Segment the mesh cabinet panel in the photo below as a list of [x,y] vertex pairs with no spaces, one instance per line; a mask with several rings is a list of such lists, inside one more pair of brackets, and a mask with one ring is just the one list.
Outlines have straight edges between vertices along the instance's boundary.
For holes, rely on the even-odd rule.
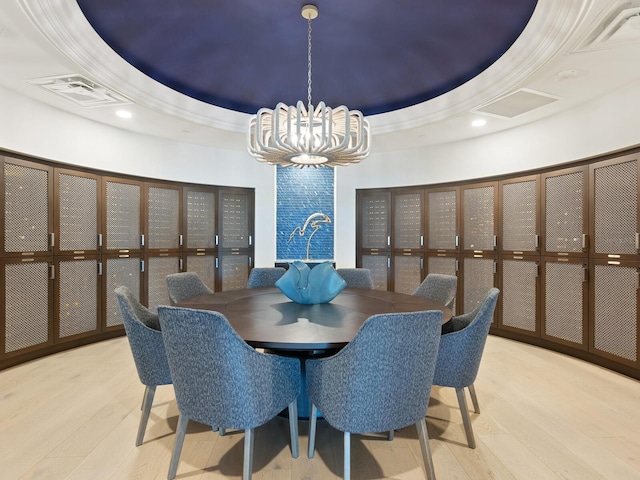
[[27,263],[5,264],[5,354],[48,342],[49,336],[49,262],[34,261]]
[[140,258],[112,258],[106,260],[107,283],[106,288],[106,327],[122,325],[122,320],[120,311],[114,291],[118,287],[122,285],[127,286],[135,297],[140,300]]
[[202,281],[212,290],[215,291],[215,255],[192,255],[187,257],[187,271],[197,273]]
[[97,179],[65,174],[61,173],[58,178],[59,224],[59,249],[64,251],[97,250],[97,211],[98,205],[97,198],[98,186]]
[[635,267],[626,267],[595,264],[594,269],[594,304],[593,308],[594,324],[593,347],[598,350],[634,362],[638,360],[638,340],[637,336],[638,324],[637,297],[638,281],[638,274]]
[[136,249],[140,248],[140,186],[136,185],[107,181],[106,184],[106,248],[112,250],[119,250]]
[[535,261],[517,260],[505,260],[502,262],[503,282],[501,295],[502,299],[502,324],[509,327],[516,328],[530,332],[536,332],[536,285],[538,266]]
[[242,289],[246,287],[249,271],[249,259],[248,255],[221,255],[220,259],[221,287],[222,291],[227,291],[231,290]]
[[464,222],[464,248],[470,250],[490,251],[494,249],[493,245],[494,233],[494,186],[464,189],[464,210],[463,214]]
[[545,285],[544,300],[545,304],[544,333],[547,336],[582,345],[584,333],[583,289],[584,269],[582,264],[572,263],[546,262],[545,267]]
[[44,170],[26,167],[5,162],[4,169],[4,201],[5,219],[4,246],[5,252],[45,252],[49,249],[48,196],[48,172]]
[[[427,262],[427,274],[434,273],[457,276],[456,265],[456,257],[428,257]],[[458,314],[456,304],[457,306],[457,301],[454,302],[452,309],[454,315]]]
[[[388,248],[388,241],[390,214],[389,193],[382,193],[380,194],[370,194],[362,197],[362,248]],[[384,290],[386,290],[386,273],[385,276],[385,286]]]
[[388,282],[387,278],[388,272],[388,257],[385,255],[364,255],[362,258],[362,267],[370,270],[371,271],[374,283],[374,289],[384,291],[388,290]]
[[578,253],[582,252],[582,242],[584,214],[585,207],[584,202],[584,175],[581,171],[545,178],[545,185],[546,198],[545,205],[545,227],[546,233],[545,248],[546,252],[573,252]]
[[148,238],[149,248],[156,249],[179,248],[179,191],[174,189],[149,187],[148,192]]
[[96,315],[98,306],[97,289],[97,260],[93,259],[89,260],[83,260],[60,261],[58,275],[60,292],[58,302],[59,330],[58,337],[62,338],[97,330],[97,319]]
[[410,194],[399,194],[394,197],[394,248],[415,249],[421,248],[422,223],[422,195],[418,193]]
[[456,226],[457,210],[457,195],[456,191],[445,191],[441,192],[432,192],[428,193],[428,249],[456,249],[455,238],[457,232]]
[[221,218],[220,247],[225,248],[241,248],[249,246],[249,199],[247,195],[241,194],[234,194],[225,192],[222,196],[221,203]]
[[400,293],[411,294],[420,284],[422,279],[421,260],[421,256],[398,256],[400,255],[394,257],[394,291]]
[[637,220],[637,199],[638,195],[637,160],[622,163],[601,167],[595,169],[594,190],[595,194],[594,209],[595,235],[594,244],[596,253],[636,254],[635,236],[638,231]]
[[485,258],[463,258],[464,277],[463,278],[463,311],[460,313],[469,312],[481,305],[485,298],[489,289],[493,287],[493,280],[494,260]]
[[211,192],[189,191],[187,195],[187,248],[215,248],[215,194]]
[[502,249],[512,251],[535,251],[537,247],[535,242],[537,213],[537,184],[535,180],[504,184],[502,188]]
[[148,308],[156,313],[158,305],[170,305],[166,276],[170,274],[179,272],[179,257],[150,257],[148,260]]

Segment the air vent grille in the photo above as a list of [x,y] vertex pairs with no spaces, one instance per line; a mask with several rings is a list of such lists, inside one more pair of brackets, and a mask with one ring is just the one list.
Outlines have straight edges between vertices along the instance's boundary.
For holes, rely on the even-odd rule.
[[28,80],[28,83],[39,86],[64,98],[79,106],[87,108],[120,105],[132,103],[127,99],[80,75],[72,74],[60,76],[48,77]]
[[476,109],[475,112],[503,118],[512,118],[557,101],[559,98],[529,89],[521,89],[497,100]]

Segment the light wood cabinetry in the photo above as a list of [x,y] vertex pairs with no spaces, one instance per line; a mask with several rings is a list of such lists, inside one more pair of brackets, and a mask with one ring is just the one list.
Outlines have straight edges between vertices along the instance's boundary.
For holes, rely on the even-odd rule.
[[[245,286],[253,251],[253,190],[247,189],[170,183],[59,166],[50,162],[0,155],[2,174],[0,185],[3,203],[0,221],[5,229],[1,239],[0,284],[3,294],[0,300],[0,369],[59,350],[123,334],[122,320],[113,290],[124,284],[151,310],[169,302],[165,278],[167,274],[182,271],[196,271],[212,290],[232,289]],[[239,261],[241,268],[230,268],[227,256]],[[222,246],[217,244],[219,230]]]
[[[492,333],[568,353],[640,379],[640,319],[638,291],[640,287],[640,205],[639,199],[640,153],[634,151],[525,175],[468,182],[457,185],[434,185],[357,191],[358,263],[382,273],[384,264],[371,262],[372,253],[389,255],[394,268],[384,270],[388,277],[387,288],[409,293],[430,272],[459,275],[455,313],[469,312],[478,305],[490,287],[497,286],[502,291],[491,328]],[[370,247],[372,232],[377,231],[380,245],[387,234],[389,243],[374,250]],[[425,231],[421,249],[411,242],[420,231]],[[395,244],[405,246],[407,250],[393,248]],[[415,211],[418,204],[423,213]]]

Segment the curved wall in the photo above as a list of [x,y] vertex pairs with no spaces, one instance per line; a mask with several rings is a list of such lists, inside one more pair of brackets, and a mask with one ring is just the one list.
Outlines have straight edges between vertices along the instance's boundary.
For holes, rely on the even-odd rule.
[[[338,169],[336,175],[336,263],[343,267],[355,266],[355,189],[366,188],[423,185],[460,181],[528,170],[580,160],[640,144],[640,131],[634,106],[640,103],[640,84],[636,83],[599,99],[550,118],[517,128],[460,142],[431,146],[419,149],[375,153],[361,164]],[[271,266],[275,258],[275,184],[273,167],[256,162],[240,145],[238,150],[226,150],[170,141],[130,132],[83,119],[0,88],[0,148],[55,161],[113,172],[186,182],[255,188],[256,200],[255,265]]]

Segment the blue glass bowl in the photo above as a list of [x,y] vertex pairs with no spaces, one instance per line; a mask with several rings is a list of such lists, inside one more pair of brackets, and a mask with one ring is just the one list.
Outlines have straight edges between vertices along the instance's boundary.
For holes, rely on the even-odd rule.
[[325,262],[318,264],[313,269],[303,262],[299,261],[291,263],[288,270],[275,284],[289,299],[296,303],[303,304],[316,304],[327,303],[334,299],[346,286],[346,282],[336,271],[330,262]]

